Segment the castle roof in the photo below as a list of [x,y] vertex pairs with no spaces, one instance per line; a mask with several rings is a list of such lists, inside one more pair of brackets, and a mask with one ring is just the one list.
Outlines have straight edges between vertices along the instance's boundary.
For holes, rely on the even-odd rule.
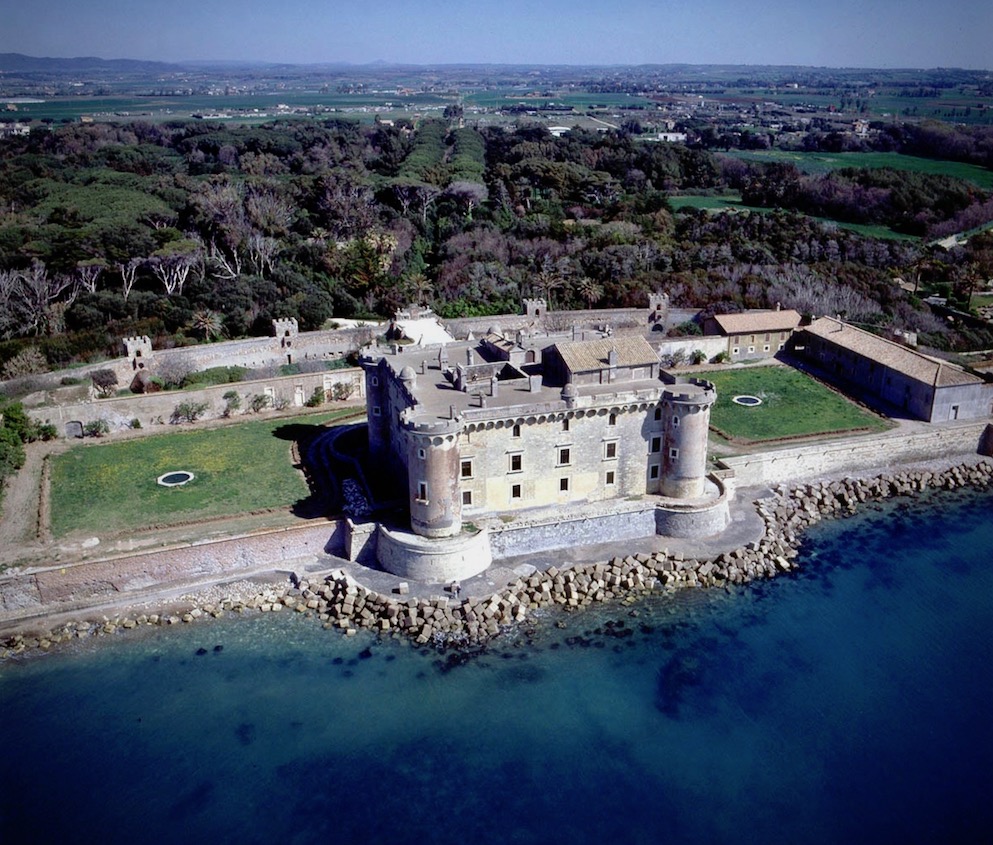
[[617,356],[616,365],[620,367],[634,367],[655,365],[659,363],[658,354],[642,335],[611,337],[588,341],[563,342],[555,345],[563,362],[571,373],[578,373],[596,371],[609,366],[609,357],[611,350],[616,350]]
[[723,334],[728,335],[778,331],[791,331],[799,325],[801,317],[797,311],[790,309],[788,310],[754,310],[731,314],[722,314],[716,315],[712,318]]
[[909,348],[833,318],[821,317],[805,329],[810,334],[836,346],[849,350],[857,355],[876,362],[919,382],[938,387],[942,387],[981,383],[982,379],[948,362],[938,361]]

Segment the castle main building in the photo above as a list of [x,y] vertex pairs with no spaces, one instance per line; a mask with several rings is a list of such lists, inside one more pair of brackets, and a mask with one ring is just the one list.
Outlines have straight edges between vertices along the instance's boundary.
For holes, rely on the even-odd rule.
[[[716,533],[727,525],[726,499],[706,474],[709,413],[716,396],[712,384],[699,380],[667,384],[656,353],[643,334],[614,335],[589,330],[553,335],[517,331],[511,336],[495,325],[483,337],[441,346],[399,346],[366,349],[361,361],[365,371],[370,453],[374,464],[388,471],[396,496],[409,503],[410,529],[421,549],[423,537],[441,541],[464,536],[463,526],[496,517],[504,521],[558,519],[584,509],[603,514],[619,503],[642,498],[678,514],[692,514],[686,530]],[[381,536],[379,560],[385,566],[411,572],[384,552]],[[678,518],[656,520],[660,529],[680,525]],[[462,577],[473,567],[466,561]]]

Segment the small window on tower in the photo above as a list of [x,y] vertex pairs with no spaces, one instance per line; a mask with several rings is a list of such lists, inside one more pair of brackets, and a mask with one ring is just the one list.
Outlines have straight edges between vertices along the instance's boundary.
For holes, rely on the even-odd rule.
[[569,478],[565,477],[560,478],[559,485],[560,492],[568,492],[569,488]]
[[676,460],[679,456],[679,452],[678,448],[670,448],[669,453],[669,459]]
[[521,428],[520,424],[514,424],[512,428],[512,437],[517,438],[521,437]]
[[562,431],[567,432],[570,428],[570,419],[566,418],[562,420]]
[[605,486],[615,486],[615,471],[608,471],[605,475]]
[[661,451],[661,437],[655,436],[651,438],[650,445],[650,452],[656,453]]
[[462,492],[462,504],[465,506],[471,506],[473,502],[472,501],[472,491],[466,490]]
[[461,468],[460,472],[462,478],[473,478],[473,463],[471,459],[463,459],[461,462]]
[[426,502],[428,497],[427,492],[428,494],[427,486],[426,482],[420,481],[422,482],[418,482],[417,491],[417,499],[423,502]]
[[649,475],[650,479],[655,480],[659,478],[659,465],[651,465],[649,469]]
[[511,486],[511,499],[520,499],[522,494],[522,489],[520,484],[516,484]]

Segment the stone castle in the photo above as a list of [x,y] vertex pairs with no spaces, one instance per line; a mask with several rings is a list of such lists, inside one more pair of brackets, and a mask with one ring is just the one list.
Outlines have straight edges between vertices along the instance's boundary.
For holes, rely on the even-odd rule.
[[563,547],[593,537],[602,542],[618,539],[616,513],[634,500],[649,502],[654,524],[637,532],[701,537],[722,531],[728,521],[727,495],[720,481],[706,473],[709,411],[717,395],[711,383],[696,379],[678,381],[661,370],[658,354],[645,337],[665,303],[654,301],[641,330],[615,334],[607,326],[549,333],[541,324],[547,310],[543,300],[528,300],[524,307],[531,326],[511,332],[491,325],[478,340],[471,334],[450,344],[367,347],[360,361],[365,372],[370,463],[388,474],[391,495],[405,503],[410,529],[380,526],[377,555],[380,565],[396,574],[437,580],[468,577],[488,567],[492,553],[489,535],[509,523],[560,523],[564,514],[584,516],[585,536],[577,539],[564,529],[559,539]]

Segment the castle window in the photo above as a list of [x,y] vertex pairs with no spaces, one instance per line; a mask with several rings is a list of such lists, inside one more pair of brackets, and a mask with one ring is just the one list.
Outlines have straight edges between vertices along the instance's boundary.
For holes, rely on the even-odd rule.
[[763,348],[764,352],[769,352],[770,350],[770,346],[769,344],[765,344]]
[[569,477],[564,477],[559,479],[559,488],[560,492],[568,492],[569,488]]
[[520,424],[514,424],[512,428],[512,437],[517,438],[521,437],[521,428]]
[[419,448],[418,451],[418,457],[421,461],[426,459],[426,450],[423,448]]
[[509,455],[509,472],[520,472],[523,470],[522,461],[522,453],[514,453]]
[[471,459],[464,459],[461,461],[460,472],[462,478],[473,478],[473,463]]
[[613,426],[617,425],[617,417],[616,413],[611,413],[609,416],[608,425]]
[[370,379],[371,386],[375,387],[379,386],[379,380],[377,375],[372,375]]
[[651,438],[650,445],[650,453],[657,453],[661,451],[661,437],[655,436]]
[[470,506],[473,504],[472,499],[472,491],[466,490],[462,492],[462,502],[463,506]]
[[520,484],[514,484],[511,488],[511,499],[520,499],[522,495],[522,489]]
[[373,411],[373,416],[377,416],[377,417],[381,415],[381,410],[380,406],[376,405],[377,406],[373,406],[372,413]]
[[771,336],[770,333],[766,333],[764,337],[764,341],[767,343],[771,340]]
[[736,346],[732,348],[732,355],[739,355],[740,351],[739,347]]
[[678,414],[674,414],[672,418],[672,422],[671,423],[673,427],[678,427],[680,423],[680,418]]
[[420,481],[417,486],[417,499],[419,502],[426,503],[428,499],[428,491],[426,482]]
[[568,418],[562,419],[562,431],[565,432],[569,431],[570,426],[570,422]]
[[654,420],[659,422],[662,418],[662,411],[661,407],[656,407],[654,411]]
[[676,460],[679,456],[679,449],[674,447],[669,449],[669,459]]
[[558,451],[558,466],[568,466],[571,461],[571,452],[569,447],[561,447]]
[[754,353],[755,349],[755,347],[753,346],[749,346],[747,349],[748,353],[750,354]]
[[649,478],[656,481],[659,477],[659,465],[654,464],[649,467]]
[[617,441],[609,441],[604,443],[604,458],[608,460],[615,459],[617,458]]
[[605,486],[615,486],[615,471],[608,471],[605,475]]

